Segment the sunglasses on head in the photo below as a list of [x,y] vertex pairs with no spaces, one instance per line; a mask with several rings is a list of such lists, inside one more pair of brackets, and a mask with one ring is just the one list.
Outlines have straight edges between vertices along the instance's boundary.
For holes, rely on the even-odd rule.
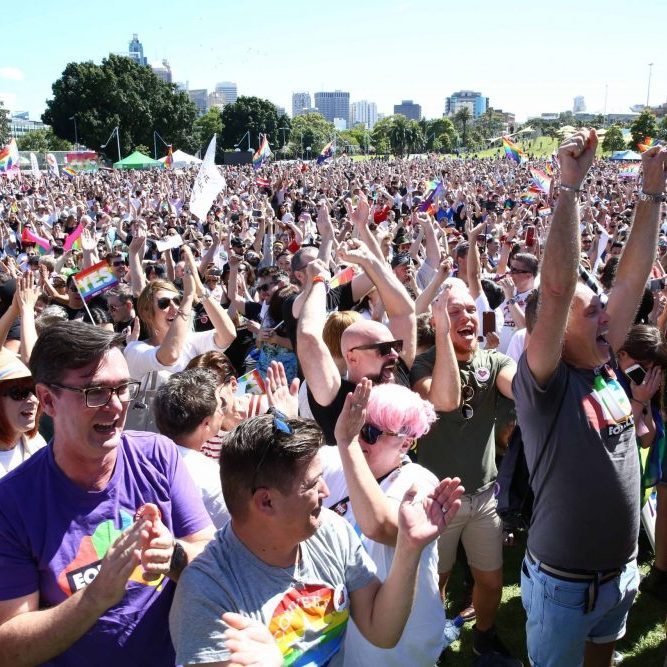
[[393,349],[398,354],[402,353],[403,345],[403,340],[398,339],[390,341],[372,343],[356,346],[350,349],[351,351],[358,350],[376,350],[380,356],[388,356]]
[[14,401],[20,402],[21,401],[27,400],[30,396],[35,394],[35,385],[30,385],[28,386],[12,386],[3,393],[3,395],[7,396]]
[[370,445],[376,444],[379,438],[384,435],[403,437],[410,435],[406,432],[397,432],[385,431],[369,423],[365,423],[360,431],[360,435],[365,442]]
[[157,300],[157,305],[160,310],[165,310],[173,303],[176,307],[180,306],[181,302],[181,297],[177,295],[178,296],[172,297],[162,297]]

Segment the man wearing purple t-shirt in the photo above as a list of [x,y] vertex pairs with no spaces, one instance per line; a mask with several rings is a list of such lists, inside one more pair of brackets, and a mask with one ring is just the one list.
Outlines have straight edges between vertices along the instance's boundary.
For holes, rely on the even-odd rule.
[[210,519],[172,441],[152,433],[122,433],[129,401],[137,394],[121,350],[122,337],[78,321],[55,324],[40,336],[29,363],[42,408],[54,421],[54,437],[49,446],[3,479],[0,488],[0,664],[25,665],[175,665],[174,653],[168,629],[168,614],[179,573],[202,550],[213,534]]

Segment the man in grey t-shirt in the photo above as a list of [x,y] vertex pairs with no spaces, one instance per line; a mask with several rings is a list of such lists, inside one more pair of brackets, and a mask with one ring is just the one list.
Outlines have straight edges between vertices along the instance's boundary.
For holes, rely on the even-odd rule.
[[560,191],[544,254],[537,319],[512,386],[535,498],[527,551],[521,570],[522,600],[527,613],[527,645],[531,664],[557,667],[583,664],[610,665],[616,640],[624,635],[627,615],[636,593],[638,575],[635,561],[639,521],[639,471],[632,409],[609,364],[611,354],[621,348],[649,276],[657,242],[658,215],[664,191],[667,148],[657,146],[643,154],[643,182],[630,237],[618,266],[615,283],[606,305],[595,291],[578,282],[580,243],[578,203],[582,193],[581,187],[595,154],[598,139],[594,131],[581,130],[560,147]]
[[[265,665],[299,664],[342,665],[341,645],[350,615],[365,638],[379,647],[391,648],[399,641],[412,606],[416,575],[422,550],[445,529],[445,518],[454,515],[460,503],[449,480],[445,480],[423,502],[413,503],[417,490],[409,489],[401,503],[396,553],[387,579],[382,583],[376,578],[374,566],[349,524],[321,506],[328,493],[318,452],[323,440],[322,432],[312,420],[290,419],[277,411],[244,421],[226,437],[221,475],[223,492],[232,518],[201,557],[181,577],[170,615],[170,626],[179,664],[206,664],[225,665],[236,661],[237,651],[255,655],[254,663]],[[352,404],[352,410],[363,410],[363,406]]]

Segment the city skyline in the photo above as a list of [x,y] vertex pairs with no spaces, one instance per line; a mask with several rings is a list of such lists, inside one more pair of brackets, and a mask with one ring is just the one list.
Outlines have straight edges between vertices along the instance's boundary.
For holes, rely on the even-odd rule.
[[[189,88],[213,91],[218,81],[235,81],[239,94],[263,97],[291,112],[293,92],[348,91],[350,103],[363,100],[375,102],[379,114],[391,115],[393,106],[410,99],[421,106],[424,118],[442,117],[447,99],[455,90],[479,90],[495,108],[514,113],[519,121],[542,113],[572,110],[573,97],[584,96],[589,113],[626,113],[632,105],[645,103],[651,68],[651,105],[667,102],[667,67],[660,60],[660,42],[626,32],[635,18],[631,8],[617,0],[590,0],[583,8],[572,0],[562,2],[557,11],[536,12],[534,3],[519,2],[508,19],[506,9],[484,0],[474,13],[468,7],[429,7],[427,14],[420,4],[409,0],[386,3],[370,0],[362,6],[343,0],[333,6],[320,7],[297,0],[287,10],[262,0],[249,7],[219,5],[210,0],[201,0],[194,15],[185,7],[169,3],[117,1],[113,12],[102,16],[97,8],[79,1],[65,0],[55,5],[36,0],[29,15],[10,15],[0,75],[0,98],[13,111],[27,110],[33,119],[39,118],[51,93],[51,84],[60,77],[67,62],[91,60],[98,63],[110,53],[126,53],[133,34],[137,33],[149,65],[168,60],[174,82],[189,82]],[[643,6],[654,24],[667,17],[667,6],[650,0]],[[341,20],[346,16],[371,32],[344,30]],[[415,30],[428,17],[429,31]],[[481,12],[485,19],[466,29]]]

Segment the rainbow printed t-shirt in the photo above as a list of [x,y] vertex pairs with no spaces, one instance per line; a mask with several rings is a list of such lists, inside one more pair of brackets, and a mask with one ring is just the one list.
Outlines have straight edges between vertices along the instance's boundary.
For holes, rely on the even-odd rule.
[[179,664],[224,661],[230,658],[222,636],[226,628],[221,615],[227,611],[238,612],[262,621],[270,630],[284,656],[284,666],[299,667],[342,664],[342,645],[350,613],[349,594],[371,582],[375,576],[375,567],[349,523],[323,508],[321,526],[313,536],[301,544],[301,559],[298,568],[281,568],[268,565],[251,553],[237,538],[230,523],[220,530],[201,556],[189,566],[180,579],[170,616],[170,626]]

